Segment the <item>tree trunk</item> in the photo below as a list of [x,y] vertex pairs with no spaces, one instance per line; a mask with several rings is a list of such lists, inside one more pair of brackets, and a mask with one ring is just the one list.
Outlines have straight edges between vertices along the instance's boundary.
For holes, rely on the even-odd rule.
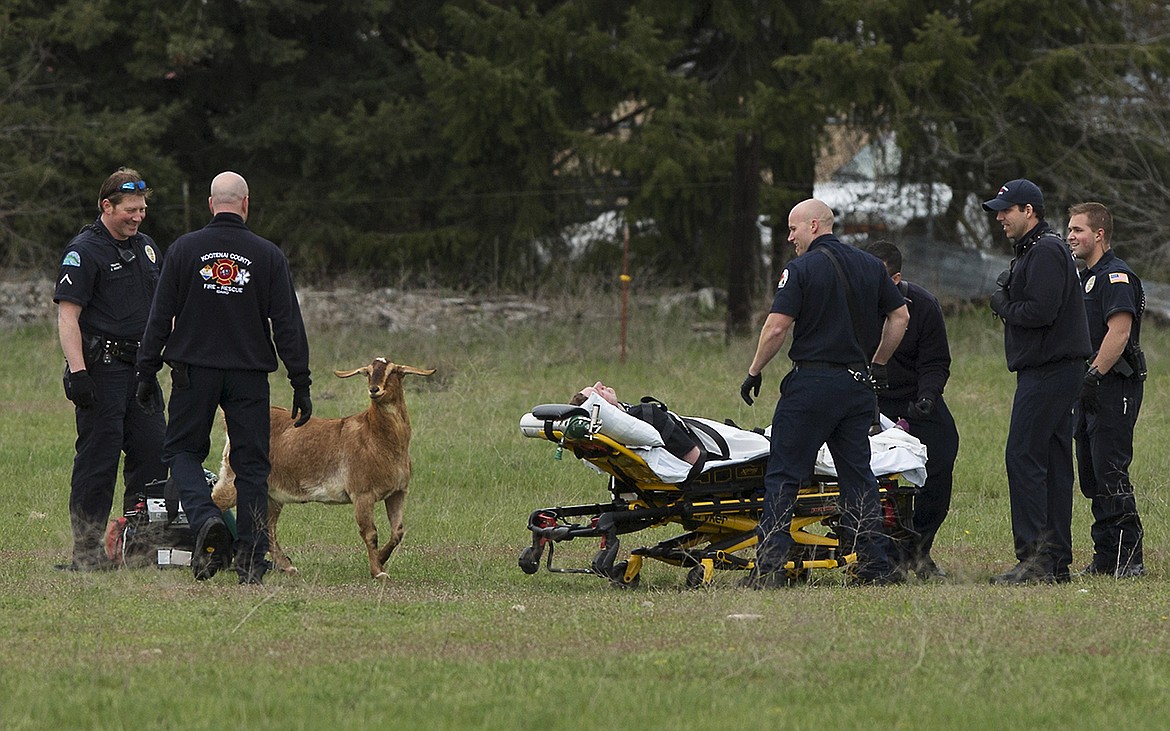
[[727,337],[748,334],[752,329],[753,303],[759,269],[760,251],[758,226],[760,191],[760,165],[762,147],[760,134],[739,133],[736,137],[735,164],[732,178],[731,225],[728,264],[728,306],[725,333]]

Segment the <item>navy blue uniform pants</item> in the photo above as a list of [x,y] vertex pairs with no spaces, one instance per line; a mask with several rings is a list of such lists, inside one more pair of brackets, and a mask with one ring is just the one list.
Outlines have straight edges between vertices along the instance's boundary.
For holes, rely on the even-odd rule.
[[[959,447],[959,436],[954,419],[944,399],[939,396],[929,417],[908,420],[910,433],[926,446],[928,456],[926,481],[914,498],[913,525],[917,535],[907,548],[909,555],[905,558],[913,565],[929,557],[937,533],[949,512],[953,489],[953,473]],[[880,399],[882,413],[892,417],[905,414],[907,403],[903,400],[895,401]]]
[[124,452],[125,456],[123,468],[124,491],[123,512],[130,510],[149,493],[160,494],[167,477],[167,469],[161,457],[165,424],[163,413],[147,416],[135,402],[136,381],[133,365],[114,360],[110,363],[87,363],[87,370],[95,385],[96,403],[88,408],[75,408],[77,436],[72,474],[69,506],[74,545],[73,559],[80,562],[91,562],[103,555],[102,538],[113,504],[119,463]]
[[1043,572],[1066,573],[1072,561],[1072,540],[1071,536],[1073,472],[1072,443],[1074,428],[1074,403],[1078,396],[1085,368],[1081,360],[1066,360],[1017,371],[1017,386],[1014,398],[1005,455],[1015,553],[1019,561],[1033,563]]
[[1141,381],[1105,375],[1098,390],[1098,411],[1093,414],[1080,412],[1076,437],[1076,453],[1081,493],[1091,500],[1091,509],[1094,520],[1091,529],[1094,551],[1093,563],[1100,569],[1110,571],[1143,563],[1142,548],[1143,531],[1129,474],[1133,451],[1133,435],[1144,392],[1144,385]]
[[222,515],[211,499],[203,464],[210,451],[210,435],[217,408],[223,409],[231,452],[231,465],[236,475],[237,502],[236,515],[237,537],[235,552],[237,566],[246,567],[262,562],[268,549],[267,533],[270,419],[268,374],[260,371],[222,370],[179,365],[172,375],[172,388],[168,405],[169,422],[167,427],[164,455],[178,488],[180,499],[193,531],[198,532],[207,520]]
[[757,569],[762,575],[781,570],[794,543],[790,532],[793,513],[799,489],[811,483],[814,473],[817,454],[822,444],[827,444],[837,470],[841,497],[840,531],[843,547],[851,544],[858,554],[858,576],[873,577],[888,574],[892,569],[888,555],[888,539],[882,530],[882,519],[876,479],[870,465],[869,429],[875,416],[876,402],[871,388],[844,369],[802,369],[791,371],[783,381],[772,424],[771,448],[765,480],[765,503],[758,529]]

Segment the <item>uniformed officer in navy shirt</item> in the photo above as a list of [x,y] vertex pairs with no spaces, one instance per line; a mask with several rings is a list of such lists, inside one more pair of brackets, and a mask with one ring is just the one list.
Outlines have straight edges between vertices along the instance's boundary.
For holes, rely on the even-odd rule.
[[882,532],[878,486],[870,464],[869,430],[875,421],[876,405],[872,382],[885,386],[885,367],[904,334],[910,317],[903,298],[876,257],[843,243],[832,234],[834,213],[823,201],[808,198],[790,211],[788,241],[794,244],[797,255],[782,272],[770,312],[762,328],[756,352],[741,388],[741,396],[750,406],[760,390],[762,370],[780,350],[790,330],[793,338],[788,354],[794,366],[781,382],[771,430],[771,448],[765,480],[765,504],[760,522],[755,573],[748,578],[753,587],[781,586],[789,582],[785,566],[791,546],[790,524],[799,488],[811,480],[819,448],[826,442],[834,460],[843,502],[841,527],[845,541],[851,540],[859,559],[852,572],[852,583],[883,584],[903,580],[890,560],[888,537]]
[[77,434],[69,503],[73,540],[72,559],[57,568],[82,571],[112,568],[116,565],[106,557],[101,539],[112,507],[120,458],[125,452],[123,513],[130,514],[143,509],[147,493],[160,497],[167,470],[161,459],[164,424],[163,414],[146,415],[134,405],[134,363],[159,274],[159,250],[151,238],[140,231],[151,191],[136,171],[124,167],[108,177],[98,193],[99,218],[84,227],[65,247],[53,298],[58,307],[58,335],[67,362],[64,378],[65,395],[74,403]]
[[991,296],[991,309],[1004,323],[1005,356],[1009,370],[1016,373],[1017,380],[1005,452],[1016,566],[991,578],[992,584],[1015,584],[1068,582],[1072,554],[1071,524],[1072,509],[1074,405],[1085,373],[1084,359],[1092,352],[1075,262],[1065,241],[1044,221],[1044,199],[1040,188],[1025,178],[1004,183],[995,197],[983,203],[984,210],[993,211],[1007,236],[1014,242],[1015,259],[997,281],[1001,288]]
[[237,535],[234,557],[240,583],[261,583],[266,570],[270,418],[268,374],[276,370],[278,353],[293,388],[292,417],[299,428],[312,414],[308,343],[287,258],[276,245],[250,231],[246,225],[249,207],[248,185],[243,177],[231,171],[217,175],[210,186],[209,207],[214,218],[202,229],[179,237],[168,250],[138,357],[138,401],[146,411],[160,410],[162,397],[156,375],[165,360],[173,370],[164,453],[197,542],[191,565],[196,580],[206,580],[231,562],[233,539],[211,497],[202,465],[210,450],[210,433],[217,408],[223,408],[237,490]]
[[926,445],[928,457],[926,481],[914,498],[913,521],[914,535],[900,559],[907,569],[922,579],[943,578],[946,574],[931,556],[934,539],[949,511],[953,484],[953,472],[959,446],[959,432],[943,395],[950,375],[951,358],[943,311],[936,297],[920,285],[902,278],[902,254],[896,245],[880,239],[861,247],[883,261],[892,280],[906,299],[910,317],[906,333],[888,364],[889,387],[878,394],[880,411],[892,419],[906,419],[910,433]]
[[1076,454],[1081,492],[1091,500],[1093,557],[1083,573],[1124,578],[1146,575],[1143,558],[1143,529],[1128,471],[1133,455],[1133,434],[1143,398],[1146,364],[1140,345],[1141,318],[1144,311],[1144,295],[1140,278],[1111,248],[1113,221],[1110,211],[1101,203],[1089,202],[1070,206],[1066,237],[1074,255],[1087,264],[1080,277],[1093,354],[1084,378],[1076,434]]

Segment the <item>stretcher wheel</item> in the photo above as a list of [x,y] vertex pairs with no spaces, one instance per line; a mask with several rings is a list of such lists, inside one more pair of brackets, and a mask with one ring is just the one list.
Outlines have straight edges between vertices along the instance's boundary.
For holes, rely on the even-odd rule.
[[629,561],[622,561],[614,564],[610,577],[612,584],[617,587],[625,589],[632,589],[637,588],[640,583],[640,572],[636,573],[633,577],[627,580],[626,577],[627,569],[629,565]]
[[687,588],[692,589],[705,588],[710,586],[713,581],[714,569],[713,562],[709,560],[705,560],[688,571],[686,579],[686,584]]
[[530,546],[522,551],[518,560],[518,564],[522,571],[527,574],[535,574],[538,570],[542,552],[541,548]]

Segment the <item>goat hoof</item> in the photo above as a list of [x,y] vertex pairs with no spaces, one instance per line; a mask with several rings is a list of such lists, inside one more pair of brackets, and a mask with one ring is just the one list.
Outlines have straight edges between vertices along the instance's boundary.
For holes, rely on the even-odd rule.
[[378,581],[389,581],[389,576],[386,572],[382,571],[373,576],[374,579]]
[[287,575],[294,576],[299,573],[297,567],[290,565],[289,566],[280,568],[281,572]]

